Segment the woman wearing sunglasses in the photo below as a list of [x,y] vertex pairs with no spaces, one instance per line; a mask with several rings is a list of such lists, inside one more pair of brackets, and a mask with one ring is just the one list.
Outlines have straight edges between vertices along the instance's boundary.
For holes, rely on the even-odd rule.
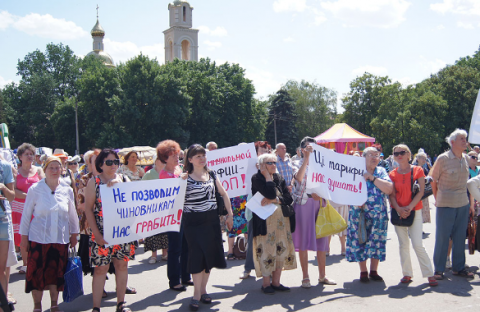
[[88,224],[91,229],[90,254],[90,264],[94,269],[92,285],[93,308],[92,312],[99,312],[107,272],[112,261],[115,268],[115,273],[117,289],[117,312],[127,312],[131,310],[125,306],[124,300],[128,277],[128,261],[134,259],[135,255],[135,243],[130,243],[122,244],[105,247],[107,243],[103,236],[103,209],[107,209],[110,207],[103,207],[100,195],[100,185],[105,184],[110,187],[116,183],[130,181],[127,177],[116,174],[119,166],[119,158],[116,152],[111,149],[103,149],[95,160],[95,167],[100,174],[88,182],[85,193],[85,213]]
[[[419,262],[423,277],[428,278],[428,282],[430,286],[437,286],[438,282],[435,279],[431,261],[423,245],[422,236],[423,218],[421,213],[422,207],[421,199],[423,195],[425,187],[425,177],[423,169],[418,166],[414,166],[409,163],[411,160],[411,153],[409,147],[403,144],[399,144],[393,148],[394,159],[398,162],[399,166],[388,174],[394,185],[393,191],[389,197],[392,209],[395,209],[399,216],[404,219],[408,217],[411,213],[415,213],[413,224],[410,226],[395,226],[395,230],[398,236],[400,252],[400,258],[403,274],[401,282],[407,284],[412,281],[413,271],[410,256],[410,239]],[[413,180],[419,183],[420,191],[412,198],[412,173],[413,175]]]
[[265,294],[272,295],[277,291],[282,292],[288,292],[291,288],[283,286],[280,282],[282,269],[289,270],[297,268],[295,252],[295,247],[293,243],[291,229],[291,221],[294,222],[294,217],[285,217],[282,211],[281,205],[291,205],[293,200],[284,180],[280,175],[276,173],[276,164],[277,156],[274,154],[264,154],[258,157],[259,171],[252,176],[252,196],[259,192],[264,197],[261,202],[262,207],[272,203],[278,208],[264,221],[254,213],[252,217],[253,254],[255,269],[257,277],[263,277],[263,284],[261,289]]

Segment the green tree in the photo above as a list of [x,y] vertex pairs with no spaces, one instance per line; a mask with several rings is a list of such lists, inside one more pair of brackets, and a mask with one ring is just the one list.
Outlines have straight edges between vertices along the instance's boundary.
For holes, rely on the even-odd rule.
[[4,101],[2,93],[2,91],[0,88],[0,123],[5,123],[7,122],[6,117],[6,110],[4,106]]
[[295,104],[292,98],[285,89],[280,89],[271,99],[271,104],[269,108],[269,112],[266,133],[266,139],[273,145],[279,143],[284,143],[287,147],[288,152],[294,155],[296,147],[299,145],[299,138],[298,138],[296,125],[297,119],[294,109]]
[[337,93],[334,91],[325,87],[321,86],[316,83],[311,83],[304,80],[300,81],[291,80],[286,83],[284,87],[288,92],[292,98],[295,104],[295,113],[297,117],[297,134],[300,139],[306,136],[315,136],[322,133],[332,126],[334,123],[337,111],[336,107],[337,103]]

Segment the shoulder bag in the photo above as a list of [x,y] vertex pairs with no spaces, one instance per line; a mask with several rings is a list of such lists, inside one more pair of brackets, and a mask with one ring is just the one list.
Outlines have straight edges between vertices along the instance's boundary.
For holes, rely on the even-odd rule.
[[216,176],[214,172],[213,171],[209,171],[209,174],[212,179],[213,179],[214,189],[217,206],[218,215],[220,216],[224,216],[228,214],[228,212],[226,209],[225,204],[223,198],[219,192],[217,191],[216,182]]
[[[409,216],[405,219],[400,218],[400,217],[396,211],[392,206],[391,208],[391,222],[393,225],[400,226],[408,227],[412,225],[415,217],[415,211],[413,208]],[[415,195],[413,189],[414,189],[413,174],[413,166],[411,169],[411,179],[412,199],[413,199]]]

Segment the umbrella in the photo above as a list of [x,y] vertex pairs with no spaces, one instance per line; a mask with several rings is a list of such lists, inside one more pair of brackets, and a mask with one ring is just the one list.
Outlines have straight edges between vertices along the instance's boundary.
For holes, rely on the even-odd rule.
[[148,146],[133,146],[135,147],[130,147],[121,149],[118,153],[121,163],[124,163],[124,158],[129,152],[134,151],[138,154],[138,160],[136,164],[137,165],[145,166],[148,165],[153,165],[156,158],[156,149],[152,147]]

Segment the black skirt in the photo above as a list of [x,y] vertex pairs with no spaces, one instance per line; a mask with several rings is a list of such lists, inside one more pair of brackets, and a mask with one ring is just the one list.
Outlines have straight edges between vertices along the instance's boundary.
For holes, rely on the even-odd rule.
[[220,223],[217,210],[193,213],[183,213],[183,219],[184,233],[188,246],[188,250],[189,254],[187,264],[187,273],[194,274],[200,273],[205,270],[208,274],[212,268],[226,268],[226,264],[221,233]]

